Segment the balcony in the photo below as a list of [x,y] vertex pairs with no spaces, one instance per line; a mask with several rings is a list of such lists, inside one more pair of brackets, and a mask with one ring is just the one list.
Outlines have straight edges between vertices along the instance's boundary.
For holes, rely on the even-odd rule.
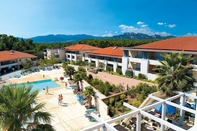
[[112,61],[107,61],[107,64],[112,64],[113,66],[114,62]]
[[11,67],[19,64],[17,63],[11,63],[13,64],[1,65],[1,68]]
[[58,53],[54,53],[55,56],[58,56],[60,54]]
[[129,60],[129,62],[132,62],[141,63],[141,59],[143,58],[138,58],[130,57]]
[[83,58],[86,60],[90,59],[86,56],[86,57]]
[[161,63],[157,60],[149,60],[149,64],[152,65],[161,65]]
[[122,66],[122,62],[121,64],[119,61],[118,66]]
[[94,58],[90,58],[92,62],[93,61],[96,61],[98,59]]

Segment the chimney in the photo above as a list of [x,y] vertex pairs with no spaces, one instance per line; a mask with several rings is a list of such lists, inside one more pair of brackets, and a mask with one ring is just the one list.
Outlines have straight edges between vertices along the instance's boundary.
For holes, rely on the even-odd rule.
[[14,54],[14,50],[10,50],[10,54],[13,55]]
[[118,47],[116,46],[114,46],[113,49],[114,50]]

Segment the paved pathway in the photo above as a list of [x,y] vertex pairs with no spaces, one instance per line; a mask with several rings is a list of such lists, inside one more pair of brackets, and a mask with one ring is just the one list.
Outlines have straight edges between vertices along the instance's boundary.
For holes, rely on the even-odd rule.
[[120,84],[126,87],[128,83],[129,88],[130,87],[135,86],[139,84],[140,83],[146,83],[150,85],[158,85],[153,83],[152,83],[139,80],[128,78],[115,75],[110,74],[103,72],[98,72],[98,74],[96,74],[96,75],[90,72],[87,73],[91,73],[94,78],[97,78],[102,80],[103,81],[107,81],[112,84],[118,85]]
[[[86,108],[82,105],[79,104],[76,97],[73,93],[72,89],[70,88],[64,88],[60,87],[62,88],[50,89],[49,90],[49,95],[42,94],[38,96],[38,98],[36,102],[39,103],[43,102],[46,103],[45,107],[45,111],[47,111],[51,113],[53,117],[52,118],[52,123],[51,123],[56,130],[59,131],[78,131],[86,127],[97,123],[95,122],[89,122],[87,118],[84,115]],[[58,105],[58,95],[61,94],[63,95],[63,103],[62,105]]]

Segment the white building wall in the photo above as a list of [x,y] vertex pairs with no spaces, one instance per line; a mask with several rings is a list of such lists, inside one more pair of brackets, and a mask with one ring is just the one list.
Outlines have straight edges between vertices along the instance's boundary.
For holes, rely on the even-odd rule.
[[95,66],[98,67],[98,58],[96,58],[95,61]]
[[117,64],[119,63],[115,62],[113,64],[113,71],[116,72],[117,66]]
[[105,59],[104,61],[104,70],[106,70],[107,65],[107,61]]
[[148,73],[147,74],[147,78],[150,80],[154,80],[158,77],[157,76],[156,74]]
[[141,63],[140,72],[143,74],[147,75],[148,73],[148,66],[149,62],[148,59],[141,59]]
[[122,72],[125,76],[125,73],[128,68],[128,57],[124,57],[123,55],[122,60]]
[[61,60],[65,60],[65,56],[66,58],[65,53],[65,49],[58,49],[59,59]]

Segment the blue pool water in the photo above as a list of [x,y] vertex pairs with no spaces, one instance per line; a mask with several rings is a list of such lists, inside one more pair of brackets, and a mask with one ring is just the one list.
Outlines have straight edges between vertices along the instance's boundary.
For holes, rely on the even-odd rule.
[[31,82],[17,84],[17,86],[21,86],[26,85],[27,87],[32,86],[34,87],[31,89],[36,90],[38,89],[40,91],[46,88],[47,85],[49,89],[51,88],[60,87],[60,85],[50,79],[46,79],[48,80],[43,80]]

